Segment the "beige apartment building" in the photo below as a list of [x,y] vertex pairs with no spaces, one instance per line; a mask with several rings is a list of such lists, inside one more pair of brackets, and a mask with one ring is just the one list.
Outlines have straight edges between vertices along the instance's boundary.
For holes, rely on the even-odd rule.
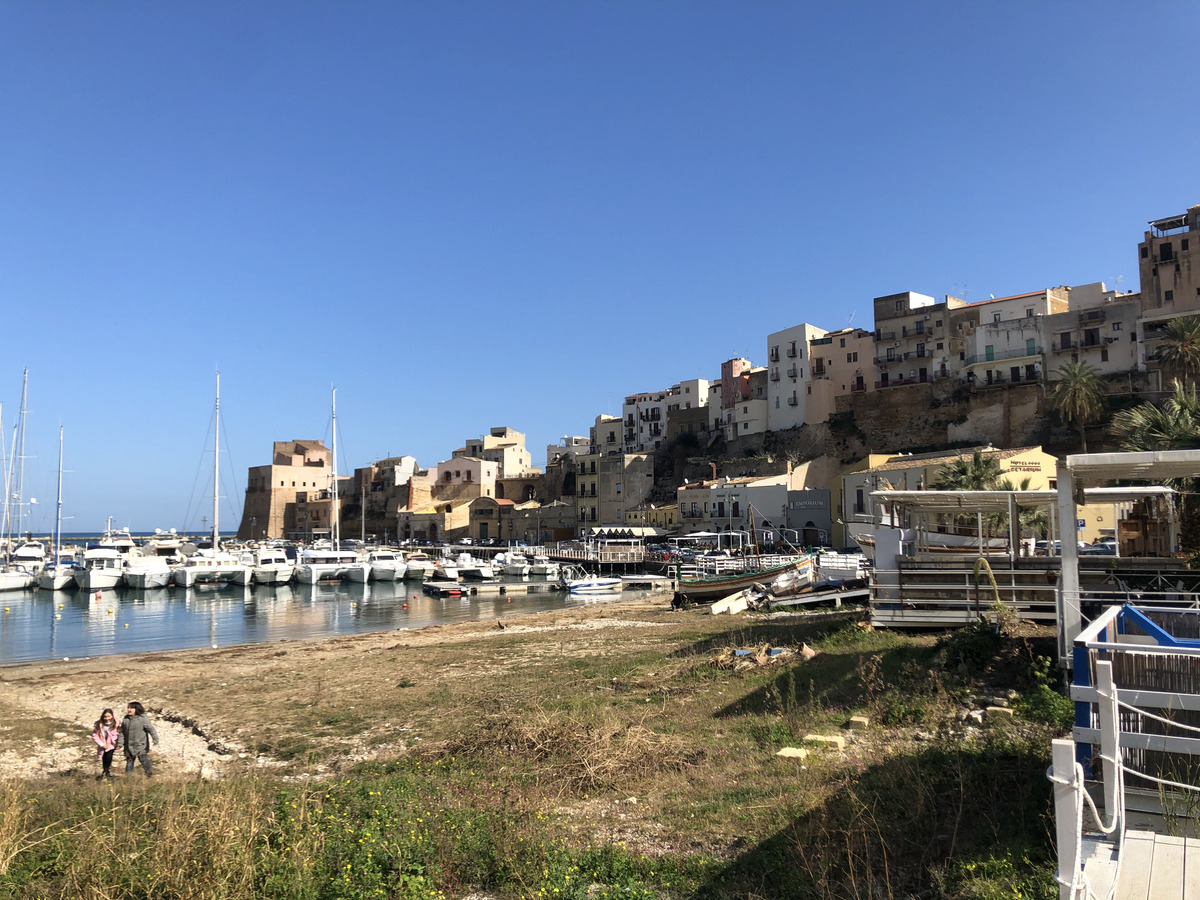
[[809,344],[810,378],[806,386],[805,423],[810,425],[824,423],[836,411],[836,397],[875,390],[876,374],[873,360],[875,343],[874,334],[861,328],[844,328],[812,339]]
[[1139,248],[1139,268],[1142,318],[1140,359],[1148,371],[1157,372],[1163,330],[1171,319],[1200,313],[1200,204],[1188,208],[1186,213],[1151,221]]
[[497,466],[497,477],[509,477],[523,475],[532,469],[532,457],[525,445],[525,435],[505,426],[491,428],[488,435],[475,439],[467,439],[464,448],[454,451],[452,457],[469,457],[494,462]]
[[[272,461],[269,465],[250,467],[248,474],[243,513],[237,535],[239,540],[288,539],[310,539],[314,530],[327,536],[331,514],[329,498],[332,487],[332,457],[330,449],[317,439],[273,442]],[[339,488],[344,489],[351,479],[339,479]]]

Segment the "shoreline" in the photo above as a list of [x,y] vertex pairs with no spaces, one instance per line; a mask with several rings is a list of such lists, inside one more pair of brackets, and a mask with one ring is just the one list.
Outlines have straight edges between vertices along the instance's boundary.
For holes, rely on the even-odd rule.
[[[90,738],[91,725],[104,707],[121,708],[135,698],[147,707],[163,741],[155,752],[168,776],[221,778],[238,765],[260,770],[274,769],[279,762],[258,752],[237,711],[226,710],[220,696],[236,683],[241,702],[252,702],[265,683],[310,675],[317,680],[338,678],[338,691],[353,697],[362,678],[369,681],[380,666],[383,653],[404,653],[409,658],[430,647],[467,648],[467,672],[489,668],[488,654],[477,652],[498,639],[521,639],[533,635],[556,634],[559,647],[585,640],[604,630],[660,629],[671,612],[659,596],[525,614],[502,620],[464,622],[304,639],[150,652],[126,656],[104,656],[22,662],[0,665],[0,780],[88,774],[95,764]],[[395,745],[380,743],[379,753],[396,751]],[[360,749],[346,758],[368,758]]]

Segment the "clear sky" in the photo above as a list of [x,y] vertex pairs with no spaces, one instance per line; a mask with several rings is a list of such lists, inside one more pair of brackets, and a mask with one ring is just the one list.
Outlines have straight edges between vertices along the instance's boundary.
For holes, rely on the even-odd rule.
[[222,529],[236,527],[248,466],[268,463],[273,440],[330,438],[330,387],[338,387],[339,471],[403,453],[430,467],[494,425],[523,431],[538,466],[547,445],[619,410],[624,395],[718,374],[721,361],[741,355],[763,365],[768,333],[807,321],[824,328],[871,324],[873,297],[905,290],[978,299],[1092,281],[1137,290],[1136,246],[1148,222],[1200,203],[1200,108],[1193,72],[1200,17],[1197,2],[645,2],[81,2],[0,2],[0,388],[7,445],[17,418],[22,370],[29,367],[25,494],[38,497],[27,527],[52,530],[58,425],[66,431],[65,530],[98,530],[110,514],[120,526],[200,529],[211,508],[213,373],[222,371]]

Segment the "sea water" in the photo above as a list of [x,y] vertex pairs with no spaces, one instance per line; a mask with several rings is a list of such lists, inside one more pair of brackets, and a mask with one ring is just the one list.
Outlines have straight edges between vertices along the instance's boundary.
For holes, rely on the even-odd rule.
[[322,637],[463,622],[500,619],[518,615],[620,600],[630,592],[604,597],[578,597],[559,591],[437,598],[425,595],[415,582],[337,583],[309,585],[196,587],[143,590],[113,589],[96,592],[31,590],[0,592],[0,665],[42,660],[116,655]]

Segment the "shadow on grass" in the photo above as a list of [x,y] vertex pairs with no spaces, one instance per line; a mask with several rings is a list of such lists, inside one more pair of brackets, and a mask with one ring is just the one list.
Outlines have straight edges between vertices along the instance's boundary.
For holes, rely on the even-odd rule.
[[686,658],[702,655],[714,654],[727,647],[753,648],[765,644],[771,646],[799,646],[804,643],[814,644],[831,634],[844,630],[849,624],[863,618],[864,614],[862,610],[855,609],[832,612],[814,617],[792,620],[766,620],[759,622],[748,622],[739,628],[734,628],[700,640],[676,650],[670,655],[674,658]]
[[860,771],[851,771],[823,798],[795,798],[810,807],[781,825],[773,836],[751,847],[700,885],[691,895],[696,900],[713,900],[733,896],[764,898],[816,898],[924,896],[943,890],[950,895],[985,876],[1001,891],[994,896],[1053,897],[1050,788],[1045,776],[1046,754],[1032,742],[1018,742],[999,737],[982,746],[940,746],[893,758]]
[[881,684],[894,685],[905,681],[902,673],[914,663],[928,663],[930,652],[925,648],[902,646],[883,650],[867,650],[820,654],[813,659],[773,670],[769,682],[749,692],[713,713],[716,719],[779,712],[793,712],[803,708],[814,710],[834,710],[864,705],[871,687],[863,681],[863,668],[872,660],[877,660]]

